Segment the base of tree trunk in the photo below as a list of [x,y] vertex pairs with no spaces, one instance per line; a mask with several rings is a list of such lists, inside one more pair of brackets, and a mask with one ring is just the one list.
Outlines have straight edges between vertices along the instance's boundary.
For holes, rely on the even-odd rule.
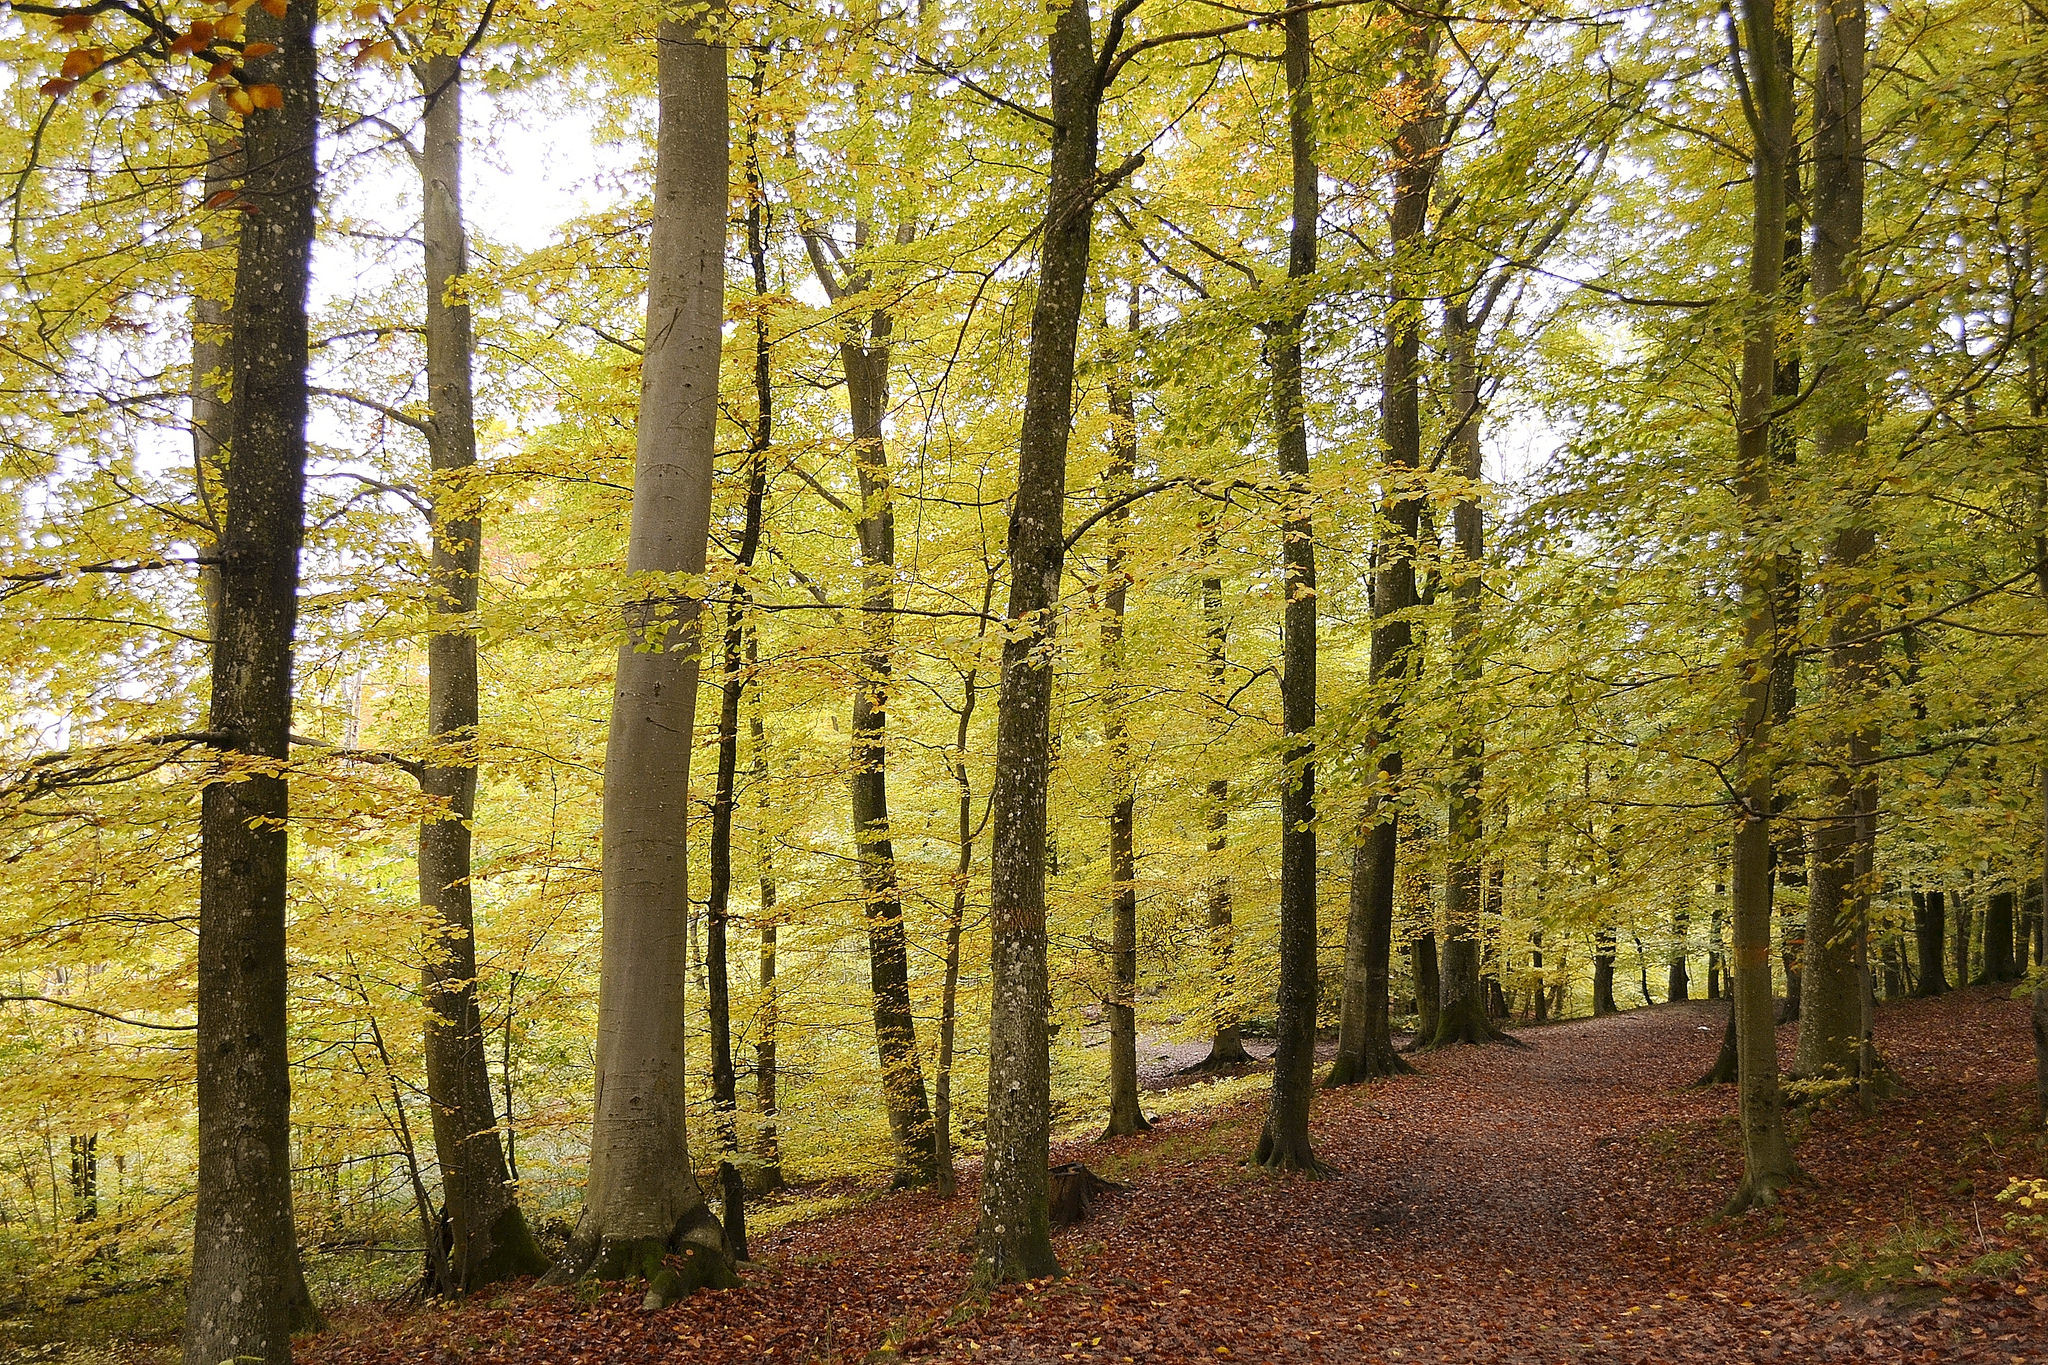
[[1356,1054],[1339,1053],[1321,1084],[1324,1089],[1336,1089],[1377,1079],[1383,1079],[1415,1073],[1415,1067],[1400,1056],[1389,1039],[1367,1040],[1366,1045]]
[[1134,1105],[1127,1112],[1120,1106],[1113,1107],[1101,1140],[1107,1140],[1151,1131],[1155,1124]]
[[553,1264],[533,1234],[520,1206],[515,1203],[507,1206],[492,1224],[489,1235],[489,1250],[480,1263],[470,1268],[458,1292],[469,1292],[522,1277],[546,1275]]
[[1439,1012],[1436,1034],[1426,1038],[1418,1037],[1410,1051],[1426,1051],[1461,1045],[1502,1044],[1526,1049],[1529,1044],[1496,1025],[1485,1010],[1483,998],[1476,994],[1449,1010]]
[[1777,1204],[1783,1192],[1794,1183],[1798,1173],[1796,1167],[1784,1173],[1772,1172],[1754,1178],[1746,1176],[1722,1210],[1722,1217],[1733,1217],[1754,1209],[1771,1207]]
[[1270,1122],[1261,1135],[1251,1163],[1270,1173],[1297,1172],[1314,1179],[1326,1178],[1335,1174],[1334,1170],[1316,1158],[1306,1135],[1277,1135]]
[[1181,1069],[1177,1074],[1192,1075],[1225,1070],[1250,1064],[1256,1060],[1244,1047],[1238,1029],[1234,1027],[1217,1032],[1213,1040],[1210,1054],[1201,1060]]
[[1058,1276],[1061,1272],[1046,1226],[1042,1224],[1036,1227],[996,1228],[991,1235],[986,1228],[980,1238],[971,1283],[976,1289],[987,1289],[999,1284],[1016,1283]]
[[592,1241],[572,1242],[570,1253],[542,1280],[546,1284],[567,1284],[584,1278],[605,1281],[643,1280],[648,1287],[641,1306],[648,1310],[666,1307],[704,1288],[734,1288],[740,1285],[721,1226],[708,1207],[701,1205],[674,1228],[667,1238],[605,1236]]

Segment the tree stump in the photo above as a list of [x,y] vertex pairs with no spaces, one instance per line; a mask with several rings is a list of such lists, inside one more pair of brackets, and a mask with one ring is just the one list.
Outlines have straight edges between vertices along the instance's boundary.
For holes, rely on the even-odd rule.
[[1056,1228],[1071,1226],[1083,1221],[1095,1201],[1108,1192],[1129,1189],[1127,1185],[1101,1177],[1080,1163],[1065,1163],[1049,1168],[1050,1183],[1048,1203],[1050,1224]]

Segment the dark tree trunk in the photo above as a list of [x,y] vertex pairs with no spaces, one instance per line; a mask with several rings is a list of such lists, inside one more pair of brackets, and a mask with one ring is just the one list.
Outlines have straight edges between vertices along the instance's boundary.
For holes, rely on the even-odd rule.
[[1913,893],[1914,928],[1918,969],[1917,994],[1925,997],[1941,994],[1949,990],[1944,963],[1945,931],[1945,896],[1939,889]]
[[[1417,1040],[1423,1048],[1502,1041],[1508,1038],[1491,1020],[1481,985],[1482,873],[1479,851],[1486,833],[1482,803],[1484,736],[1462,724],[1453,740],[1447,814],[1448,870],[1445,889],[1445,946],[1436,1028]],[[1455,424],[1450,446],[1452,472],[1469,490],[1452,508],[1453,542],[1451,649],[1454,688],[1464,691],[1476,688],[1482,672],[1479,634],[1485,550],[1483,516],[1476,492],[1482,477],[1477,325],[1467,314],[1463,300],[1447,303],[1445,326]]]
[[[1240,1006],[1236,983],[1232,890],[1228,873],[1223,870],[1222,859],[1228,848],[1229,780],[1217,776],[1208,782],[1208,850],[1213,864],[1207,887],[1207,918],[1216,988],[1212,1017],[1212,1041],[1209,1056],[1195,1065],[1203,1071],[1245,1065],[1252,1059],[1242,1044]],[[1224,702],[1227,673],[1227,619],[1223,610],[1222,579],[1216,566],[1219,553],[1215,517],[1206,511],[1201,519],[1205,568],[1201,588],[1205,627],[1207,676],[1214,703],[1220,708]]]
[[1530,953],[1532,1022],[1540,1024],[1548,1021],[1548,998],[1547,979],[1544,973],[1543,932],[1539,926],[1531,930],[1531,949]]
[[[758,681],[749,720],[753,758],[751,771],[764,824],[759,837],[758,872],[760,911],[758,955],[759,997],[756,1019],[755,1071],[757,1127],[753,1150],[759,1166],[754,1178],[754,1187],[765,1192],[784,1186],[777,1122],[780,991],[777,978],[778,923],[775,866],[765,818],[770,808],[766,735]],[[746,642],[748,672],[757,671],[758,634],[749,631]]]
[[1724,994],[1724,957],[1722,949],[1725,930],[1725,915],[1721,900],[1725,893],[1725,887],[1716,886],[1716,899],[1711,918],[1711,942],[1708,953],[1707,999],[1712,1000],[1722,999]]
[[1437,939],[1433,930],[1425,929],[1413,937],[1410,942],[1417,1007],[1416,1041],[1435,1037],[1441,1014],[1442,983]]
[[1667,1001],[1686,1001],[1690,999],[1689,950],[1690,916],[1686,907],[1681,905],[1674,908],[1672,924],[1673,944],[1667,975]]
[[2014,955],[2015,895],[2009,887],[1988,894],[1983,921],[1982,971],[1977,979],[1978,984],[2015,980],[2023,973]]
[[421,823],[417,864],[422,902],[437,924],[422,971],[422,996],[430,1012],[423,1049],[436,1158],[441,1169],[447,1248],[443,1292],[462,1293],[549,1267],[529,1229],[510,1180],[499,1132],[478,1002],[470,833],[477,783],[478,653],[473,621],[478,599],[482,527],[474,432],[470,308],[449,298],[468,268],[461,183],[463,81],[460,57],[450,53],[424,58],[414,71],[426,100],[420,166],[424,199],[426,339],[430,409],[427,430],[431,466],[428,607],[434,622],[427,649],[427,724],[430,749],[419,779],[424,794],[445,804],[446,816]]
[[[938,1161],[937,1186],[942,1196],[950,1198],[958,1188],[951,1142],[952,1113],[951,1086],[955,1046],[960,955],[977,827],[972,820],[973,795],[967,763],[968,740],[979,695],[979,665],[974,663],[964,670],[952,760],[952,774],[957,794],[957,848],[954,872],[954,892],[947,924],[934,1093],[934,1130]],[[976,634],[977,651],[984,638],[996,582],[992,565],[986,575]]]
[[[1276,1047],[1270,1107],[1254,1158],[1267,1170],[1320,1170],[1310,1143],[1309,1118],[1313,1096],[1318,983],[1314,754],[1311,739],[1317,704],[1315,575],[1303,369],[1304,295],[1296,293],[1293,311],[1276,325],[1268,341],[1278,470],[1290,503],[1282,528],[1283,627],[1281,688],[1284,726],[1288,739],[1280,804],[1279,984],[1276,1011]],[[1308,279],[1316,268],[1320,176],[1315,159],[1315,111],[1309,80],[1311,45],[1308,14],[1300,11],[1284,19],[1288,121],[1293,181],[1288,276],[1294,283]]]
[[1736,494],[1744,525],[1739,558],[1744,647],[1750,663],[1743,684],[1732,823],[1731,894],[1736,1032],[1739,1055],[1739,1107],[1745,1175],[1729,1206],[1731,1212],[1775,1201],[1794,1173],[1781,1109],[1771,983],[1771,820],[1776,790],[1769,748],[1772,715],[1771,674],[1777,655],[1777,564],[1764,539],[1773,514],[1771,428],[1786,210],[1786,168],[1792,145],[1790,77],[1780,61],[1775,0],[1743,0],[1738,57],[1746,68],[1754,150],[1751,180],[1753,215],[1745,306],[1735,461]]
[[[1415,550],[1424,499],[1412,476],[1422,460],[1419,385],[1419,255],[1426,243],[1429,202],[1443,136],[1442,96],[1434,78],[1438,28],[1424,16],[1407,20],[1396,107],[1406,111],[1393,145],[1392,251],[1387,336],[1383,358],[1381,422],[1386,464],[1378,512],[1368,673],[1379,699],[1370,738],[1377,784],[1384,790],[1399,791],[1405,766],[1399,735],[1403,685],[1412,670],[1413,631],[1407,613],[1416,605]],[[1388,1037],[1387,954],[1391,948],[1398,851],[1398,811],[1371,797],[1352,860],[1339,1047],[1326,1083],[1334,1087],[1408,1070]]]
[[1593,980],[1593,1014],[1598,1016],[1619,1012],[1614,992],[1616,961],[1616,941],[1614,929],[1610,926],[1603,926],[1595,931],[1594,973]]
[[1713,1065],[1693,1084],[1699,1088],[1727,1084],[1736,1084],[1739,1079],[1739,1055],[1736,1027],[1736,1014],[1731,1004],[1719,1050]]
[[1087,287],[1094,205],[1120,176],[1096,173],[1101,76],[1086,5],[1058,8],[1048,40],[1052,95],[1047,207],[1039,241],[1039,277],[1032,315],[1017,484],[1006,545],[1011,573],[997,717],[997,753],[992,800],[990,1061],[985,1160],[974,1280],[983,1285],[1043,1277],[1058,1269],[1049,1234],[1049,991],[1045,892],[1052,671],[1049,657],[1064,568],[1064,506],[1078,326]]
[[[1134,813],[1136,776],[1125,725],[1126,707],[1124,621],[1129,581],[1125,537],[1130,509],[1121,506],[1106,518],[1107,558],[1102,588],[1105,615],[1101,630],[1105,746],[1113,795],[1108,834],[1112,930],[1111,957],[1112,996],[1105,1002],[1109,1023],[1110,1076],[1106,1137],[1129,1135],[1152,1127],[1141,1108],[1138,1085],[1135,1002],[1138,979],[1137,908]],[[1137,460],[1135,404],[1127,377],[1113,364],[1108,394],[1111,458],[1104,480],[1104,497],[1114,500],[1129,495]],[[1135,284],[1128,299],[1128,328],[1135,338],[1140,326],[1139,299]]]
[[203,788],[197,981],[198,1189],[184,1343],[186,1365],[245,1359],[278,1365],[290,1360],[290,1329],[302,1288],[292,1210],[286,985],[287,783],[276,767],[288,758],[306,454],[308,324],[306,310],[317,185],[314,7],[296,2],[278,19],[258,5],[248,15],[248,37],[277,49],[247,62],[247,80],[278,86],[282,107],[254,111],[243,123],[241,228],[237,245],[231,355],[233,410],[219,543],[221,600],[212,656],[210,728],[218,734],[223,764]]
[[1954,909],[1955,923],[1953,945],[1953,960],[1956,982],[1960,985],[1972,983],[1972,942],[1974,935],[1974,909],[1969,893],[1964,891],[1955,896]]

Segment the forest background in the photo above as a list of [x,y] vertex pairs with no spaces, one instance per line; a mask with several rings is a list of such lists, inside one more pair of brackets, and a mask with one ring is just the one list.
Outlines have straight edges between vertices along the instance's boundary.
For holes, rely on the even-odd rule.
[[[1851,931],[1887,993],[2022,976],[2042,955],[2044,505],[2041,208],[2045,19],[2029,5],[1889,7],[1868,31],[1867,197],[1851,311],[1809,288],[1815,94],[1811,15],[1784,11],[1791,145],[1769,510],[1746,505],[1738,447],[1756,137],[1718,8],[1330,6],[1310,14],[1319,257],[1289,259],[1300,210],[1281,27],[1192,1],[1156,9],[1101,102],[1105,166],[1078,350],[1053,680],[1047,877],[1053,1126],[1094,1127],[1131,1091],[1120,1043],[1202,1040],[1219,1053],[1276,1023],[1285,798],[1315,754],[1313,889],[1323,1024],[1340,1021],[1361,830],[1398,831],[1393,1011],[1435,1009],[1437,946],[1471,945],[1492,1018],[1547,1019],[1725,988],[1733,806],[1760,750],[1772,771],[1775,993],[1800,996],[1817,844],[1852,786],[1870,854],[1853,872]],[[535,1226],[571,1216],[584,1191],[597,1013],[603,761],[627,574],[656,126],[651,15],[597,3],[354,10],[322,16],[310,460],[290,759],[289,1039],[295,1210],[314,1294],[406,1280],[441,1233],[429,1076],[444,918],[420,889],[420,832],[451,809],[421,778],[472,759],[477,1030],[509,1181]],[[711,555],[699,589],[739,646],[708,636],[688,806],[690,1001],[728,978],[735,1135],[720,1138],[711,1015],[690,1011],[694,1153],[763,1186],[928,1179],[906,1135],[905,1057],[947,1143],[982,1140],[992,988],[987,850],[1008,529],[1045,192],[1044,21],[1011,7],[939,3],[737,9],[730,26],[731,224]],[[172,1274],[188,1255],[196,1182],[193,1025],[200,806],[207,704],[221,369],[239,204],[220,151],[275,88],[146,52],[20,4],[3,23],[10,225],[0,464],[9,546],[0,593],[0,754],[6,871],[0,890],[0,1293],[29,1302]],[[435,458],[428,329],[459,306],[473,324],[475,464]],[[429,640],[474,639],[480,678],[474,734],[451,741],[429,718]],[[1289,545],[1313,544],[1313,727],[1288,723]],[[1778,573],[1768,740],[1743,719],[1761,677],[1743,566],[1762,552]],[[433,179],[432,65],[461,59],[464,174]],[[1298,324],[1307,474],[1278,465],[1274,381]],[[481,519],[475,606],[450,610],[433,561],[463,518]],[[466,265],[430,280],[434,184],[466,206]],[[1415,344],[1413,457],[1404,469],[1386,413],[1403,338]],[[1398,677],[1371,662],[1393,617],[1415,641]],[[1374,599],[1391,562],[1413,564],[1413,603]],[[909,1021],[883,1020],[893,961]],[[1842,648],[1875,644],[1845,687]]]

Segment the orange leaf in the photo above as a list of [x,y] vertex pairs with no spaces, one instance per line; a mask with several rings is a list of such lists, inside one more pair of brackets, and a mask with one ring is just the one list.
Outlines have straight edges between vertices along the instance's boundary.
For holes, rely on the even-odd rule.
[[288,0],[259,0],[263,8],[275,18],[283,18],[288,8]]
[[254,110],[254,101],[247,90],[236,88],[226,92],[224,98],[229,107],[237,114],[246,115]]
[[53,78],[43,83],[39,88],[41,93],[55,97],[60,97],[67,93],[75,86],[76,82],[71,80],[60,78]]
[[247,45],[243,51],[244,58],[251,60],[269,56],[277,52],[279,48],[274,44],[266,42],[255,42]]
[[369,22],[375,19],[381,7],[377,0],[366,0],[366,3],[359,3],[354,6],[352,12],[352,17],[359,22]]
[[357,68],[374,61],[383,60],[393,60],[396,55],[396,45],[394,40],[387,39],[365,46],[356,56],[353,63]]
[[83,32],[90,28],[95,18],[93,14],[68,14],[56,18],[54,22],[58,31],[67,34],[75,34]]
[[234,187],[217,191],[204,201],[206,208],[213,209],[225,208],[234,203],[239,193]]
[[256,84],[248,88],[248,93],[255,108],[270,110],[281,109],[283,102],[281,89],[276,84]]
[[66,55],[60,74],[61,78],[74,80],[90,74],[105,63],[105,49],[95,46],[74,49]]
[[214,64],[209,70],[208,77],[209,81],[218,81],[224,79],[233,74],[234,68],[233,63],[226,61],[222,61]]
[[244,32],[244,22],[238,13],[224,17],[215,23],[215,33],[220,40],[231,42],[239,40]]

